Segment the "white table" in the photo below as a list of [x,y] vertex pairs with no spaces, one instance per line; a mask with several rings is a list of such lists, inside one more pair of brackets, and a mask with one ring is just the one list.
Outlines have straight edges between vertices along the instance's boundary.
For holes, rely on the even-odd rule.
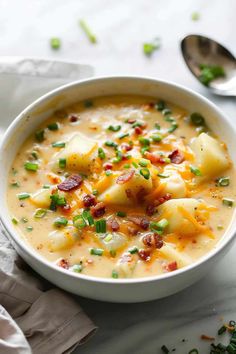
[[[191,33],[201,33],[219,40],[235,53],[236,49],[235,30],[236,1],[232,0],[178,0],[132,0],[128,1],[88,0],[56,0],[0,0],[0,55],[42,56],[73,60],[94,65],[96,75],[124,74],[145,75],[171,80],[185,85],[207,96],[224,110],[232,121],[236,119],[235,99],[219,98],[209,95],[204,88],[199,85],[187,70],[180,55],[179,42],[184,35]],[[202,333],[214,336],[220,324],[220,318],[236,320],[236,244],[226,257],[201,281],[180,293],[165,299],[143,304],[108,304],[85,299],[79,299],[80,303],[100,328],[96,335],[85,345],[77,349],[75,353],[92,354],[155,354],[161,353],[160,346],[165,343],[169,348],[177,348],[175,353],[186,354],[192,347],[197,347],[202,354],[208,353],[209,344],[198,339]],[[149,59],[142,54],[142,43],[157,36],[162,38],[162,47]],[[95,46],[90,44],[78,26],[79,18],[85,18],[98,37],[98,42]],[[62,48],[57,51],[52,51],[49,45],[49,39],[56,35],[62,39]],[[191,13],[198,10],[201,17],[198,22],[191,21]],[[181,341],[185,338],[186,342]]]

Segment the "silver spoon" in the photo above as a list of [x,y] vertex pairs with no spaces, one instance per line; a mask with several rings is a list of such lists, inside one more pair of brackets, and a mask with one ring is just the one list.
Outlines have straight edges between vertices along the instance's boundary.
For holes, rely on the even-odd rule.
[[204,80],[203,66],[205,65],[206,70],[211,69],[214,67],[218,67],[218,71],[223,69],[224,75],[209,81],[206,87],[216,94],[224,96],[236,96],[236,58],[224,47],[222,45],[211,39],[200,35],[187,35],[181,42],[181,49],[185,62],[192,73],[202,84]]

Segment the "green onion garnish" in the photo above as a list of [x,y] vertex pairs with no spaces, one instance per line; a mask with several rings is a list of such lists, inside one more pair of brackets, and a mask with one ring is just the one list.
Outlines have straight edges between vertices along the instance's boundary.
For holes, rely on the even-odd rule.
[[57,227],[66,226],[68,224],[68,220],[64,217],[58,216],[60,217],[58,217],[54,220],[53,225]]
[[108,176],[112,175],[112,171],[110,170],[106,170],[105,173],[106,176]]
[[175,131],[178,127],[178,124],[175,122],[174,121],[171,125],[171,126],[168,130],[169,133],[171,133]]
[[139,170],[141,176],[142,175],[147,181],[150,177],[150,172],[147,168],[143,168]]
[[50,185],[46,185],[46,184],[41,187],[44,189],[50,189]]
[[100,146],[98,149],[98,157],[103,160],[104,158],[105,160],[106,155],[104,151]]
[[139,140],[140,144],[144,146],[149,146],[150,144],[150,140],[148,138],[140,137]]
[[174,120],[176,119],[171,116],[168,116],[168,114],[165,118],[165,121],[170,122],[177,122]]
[[10,184],[12,187],[19,188],[20,186],[19,182],[13,182]]
[[151,42],[147,42],[143,44],[143,51],[145,55],[150,57],[153,53],[155,51],[159,49],[160,47],[160,38],[156,38]]
[[113,132],[117,132],[121,129],[121,125],[114,126],[110,125],[108,128],[108,130],[112,131]]
[[102,240],[107,243],[110,242],[113,238],[112,234],[110,233],[106,235],[106,237]]
[[92,192],[92,194],[96,196],[97,194],[98,196],[98,190],[94,189]]
[[50,41],[51,48],[56,50],[60,48],[61,44],[61,42],[59,38],[55,37],[53,38],[51,38]]
[[132,165],[136,168],[140,167],[139,166],[136,162],[132,162]]
[[132,166],[129,164],[125,164],[124,163],[123,168],[128,169]]
[[223,198],[222,201],[223,205],[230,207],[232,207],[234,204],[234,200],[229,198]]
[[11,220],[14,225],[18,224],[18,220],[14,217],[13,216],[12,220]]
[[53,122],[53,123],[48,124],[48,126],[47,126],[49,130],[54,131],[58,130],[59,128],[59,124],[57,122]]
[[57,193],[55,193],[50,196],[51,202],[49,209],[53,211],[55,211],[57,208],[57,206],[65,206],[66,204],[66,200],[64,196],[61,196]]
[[33,227],[31,226],[27,226],[26,229],[29,233],[30,232],[33,230]]
[[83,268],[82,264],[76,264],[72,266],[71,269],[72,271],[77,273],[81,273],[81,272]]
[[116,215],[120,217],[126,217],[127,215],[127,213],[122,211],[117,211]]
[[45,133],[44,130],[38,130],[40,131],[36,131],[35,135],[35,139],[39,142],[41,142],[45,140],[44,133]]
[[97,221],[95,221],[95,228],[97,233],[105,233],[106,231],[106,221],[105,219],[101,219]]
[[82,215],[78,215],[74,217],[73,220],[73,224],[76,228],[81,229],[85,227],[86,227],[86,222],[83,217]]
[[168,108],[164,108],[162,111],[162,113],[164,116],[169,115],[173,112]]
[[160,100],[155,106],[155,108],[159,111],[163,111],[166,107],[165,102],[162,100]]
[[111,141],[106,141],[104,144],[109,147],[113,147],[116,148],[118,146],[115,142]]
[[92,33],[91,29],[89,28],[87,24],[84,20],[80,20],[79,22],[80,26],[84,32],[87,36],[90,42],[94,44],[97,42],[96,36]]
[[85,100],[84,102],[84,106],[85,108],[89,108],[93,106],[93,101],[91,100]]
[[34,217],[37,218],[42,218],[47,214],[47,210],[45,209],[40,208],[36,210],[34,214]]
[[64,148],[66,144],[64,143],[66,142],[61,142],[60,141],[52,143],[52,147],[57,148]]
[[23,223],[27,223],[28,221],[28,219],[24,217],[22,217],[20,221]]
[[141,167],[147,167],[149,163],[149,161],[145,159],[141,159],[138,163]]
[[207,86],[214,80],[221,77],[225,77],[225,72],[223,67],[222,66],[218,66],[201,64],[199,67],[201,71],[199,78],[202,83],[206,86]]
[[134,254],[138,252],[139,250],[137,246],[135,246],[129,249],[128,250],[128,251],[130,254]]
[[112,250],[114,249],[110,250],[110,253],[111,257],[114,257],[112,258],[116,257],[116,250]]
[[119,276],[117,271],[115,270],[113,270],[112,273],[112,278],[117,279]]
[[150,227],[151,231],[156,232],[160,234],[162,234],[164,230],[169,224],[168,220],[166,219],[162,219],[158,222],[152,222],[150,223]]
[[93,255],[102,256],[104,251],[103,249],[97,248],[91,248],[90,250],[90,254]]
[[163,173],[158,173],[158,176],[161,178],[169,178],[170,176],[171,175],[161,174]]
[[141,148],[141,153],[144,157],[145,153],[145,152],[149,151],[149,147],[147,146],[145,146]]
[[230,178],[228,177],[222,177],[218,179],[217,180],[217,186],[219,186],[224,187],[229,186],[230,182]]
[[205,124],[205,120],[203,116],[199,113],[197,112],[195,112],[191,114],[190,117],[192,123],[196,126],[201,126]]
[[30,196],[30,194],[25,192],[21,193],[20,193],[17,195],[19,200],[23,200],[29,198]]
[[64,158],[60,158],[59,161],[59,168],[64,169],[65,169],[66,165],[66,159]]
[[157,123],[155,123],[154,127],[156,128],[154,129],[160,130],[161,128],[159,124]]
[[120,135],[119,136],[118,138],[120,139],[120,140],[124,138],[129,136],[129,133],[124,133]]
[[36,151],[32,151],[32,154],[31,152],[32,157],[36,160],[38,159],[38,153]]
[[122,159],[123,155],[121,151],[117,150],[116,153],[116,157],[112,159],[112,162],[115,163],[119,163]]
[[197,12],[193,12],[191,15],[191,19],[194,21],[198,21],[200,18],[200,14]]
[[29,162],[28,161],[24,164],[24,168],[28,171],[36,172],[38,169],[38,165],[37,163]]
[[89,210],[83,210],[82,215],[84,219],[88,224],[89,226],[94,225],[94,220]]
[[222,335],[225,331],[226,333],[226,326],[224,325],[218,330],[217,334],[218,332],[218,335]]
[[158,133],[154,133],[156,134],[149,137],[151,138],[153,142],[160,142],[163,138],[162,134]]
[[200,170],[196,167],[192,165],[190,166],[190,170],[194,175],[198,176],[202,176],[202,174]]

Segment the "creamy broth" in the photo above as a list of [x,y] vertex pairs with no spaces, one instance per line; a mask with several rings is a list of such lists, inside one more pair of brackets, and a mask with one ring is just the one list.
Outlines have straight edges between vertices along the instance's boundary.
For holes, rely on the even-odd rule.
[[27,139],[18,152],[9,175],[8,204],[13,223],[25,241],[46,259],[70,271],[100,277],[122,278],[151,276],[173,271],[192,263],[213,249],[226,230],[232,217],[235,193],[235,172],[228,155],[226,146],[218,137],[214,136],[206,125],[202,116],[195,112],[188,112],[172,104],[163,102],[153,98],[133,96],[110,96],[79,103],[57,112],[38,129],[36,133]]

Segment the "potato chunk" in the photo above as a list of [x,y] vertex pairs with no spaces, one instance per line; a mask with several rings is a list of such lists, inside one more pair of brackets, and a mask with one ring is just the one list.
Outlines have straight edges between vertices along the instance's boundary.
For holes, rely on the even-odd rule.
[[137,255],[133,255],[127,252],[126,252],[124,253],[123,253],[117,262],[114,269],[118,273],[119,277],[127,278],[132,276],[134,270],[138,260]]
[[49,240],[49,249],[52,251],[57,251],[70,248],[74,245],[76,241],[79,237],[79,233],[77,229],[73,226],[68,226],[64,228],[65,229],[52,231],[48,236]]
[[225,170],[229,167],[229,161],[227,157],[223,148],[217,140],[211,137],[207,133],[202,133],[192,141],[191,146],[192,149],[195,154],[196,162],[204,178],[212,178],[216,177]]
[[169,177],[165,178],[161,178],[160,180],[160,184],[165,186],[163,192],[166,193],[170,193],[173,199],[174,198],[182,198],[186,197],[187,192],[186,185],[184,181],[181,176],[177,172],[173,171],[165,170],[165,174]]
[[97,147],[97,143],[93,140],[79,133],[77,133],[66,143],[66,147],[57,153],[55,155],[53,159],[53,170],[58,170],[58,161],[63,158],[66,159],[66,169],[79,172],[90,172],[93,165],[93,160],[95,157]]
[[132,178],[127,182],[122,184],[118,184],[114,178],[113,184],[98,197],[98,200],[110,205],[114,204],[125,205],[131,205],[136,203],[136,198],[137,194],[141,189],[145,193],[149,192],[152,188],[152,178],[146,179],[142,176],[136,171]]
[[33,194],[30,199],[34,205],[35,204],[38,207],[45,208],[49,208],[51,201],[50,197],[51,195],[51,189],[40,189],[40,190]]
[[166,231],[169,233],[177,233],[186,236],[194,234],[201,232],[201,225],[196,221],[195,215],[200,203],[198,200],[191,198],[183,198],[181,199],[172,199],[164,203],[158,207],[158,211],[160,214],[160,218],[164,217],[169,221],[169,225],[167,227]]
[[98,239],[102,245],[104,249],[105,249],[110,252],[111,251],[116,251],[123,247],[126,244],[127,240],[125,235],[121,233],[115,232],[108,232],[110,233],[100,234],[95,234],[95,236],[94,237]]

